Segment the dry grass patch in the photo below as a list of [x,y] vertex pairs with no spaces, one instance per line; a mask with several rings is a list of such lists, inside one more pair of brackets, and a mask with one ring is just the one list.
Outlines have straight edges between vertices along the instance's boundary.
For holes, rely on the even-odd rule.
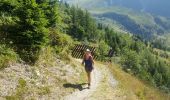
[[[146,84],[140,80],[133,76],[125,72],[121,69],[119,65],[114,64],[110,64],[109,67],[111,70],[116,79],[119,81],[120,87],[128,94],[126,94],[128,98],[131,98],[132,96],[136,96],[138,99],[143,100],[170,100],[170,96],[169,95],[162,92],[157,89],[153,88],[153,87]],[[134,99],[130,99],[132,100]]]

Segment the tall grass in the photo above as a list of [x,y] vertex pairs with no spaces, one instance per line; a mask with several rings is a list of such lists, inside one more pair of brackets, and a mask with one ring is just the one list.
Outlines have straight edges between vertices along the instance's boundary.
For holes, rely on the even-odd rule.
[[5,45],[1,44],[0,45],[0,69],[2,69],[6,67],[11,63],[12,63],[16,62],[18,57],[16,53],[10,48]]
[[50,47],[52,46],[46,46],[48,47],[44,47],[40,52],[38,59],[35,64],[37,66],[41,66],[39,65],[46,66],[46,67],[53,66],[55,63],[55,58],[56,54],[54,48]]
[[141,81],[134,76],[127,73],[120,69],[122,68],[118,67],[120,66],[115,64],[110,64],[109,67],[111,70],[116,79],[119,80],[120,86],[127,94],[126,93],[127,97],[127,100],[134,100],[129,98],[133,98],[131,97],[135,96],[140,100],[170,100],[170,96],[169,95],[164,93],[157,89],[156,89],[145,82]]

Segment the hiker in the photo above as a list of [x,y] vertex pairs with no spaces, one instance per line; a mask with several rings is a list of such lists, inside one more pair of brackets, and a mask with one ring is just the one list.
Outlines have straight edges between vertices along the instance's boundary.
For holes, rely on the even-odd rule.
[[88,80],[88,87],[90,90],[91,80],[91,73],[94,68],[93,66],[94,64],[93,58],[91,54],[91,52],[88,48],[85,52],[85,55],[84,53],[82,64],[84,65],[85,62],[85,70],[87,74]]

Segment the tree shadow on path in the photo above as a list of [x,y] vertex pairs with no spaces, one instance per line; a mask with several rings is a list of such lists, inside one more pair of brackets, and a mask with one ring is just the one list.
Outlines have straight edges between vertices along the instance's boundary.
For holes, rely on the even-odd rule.
[[87,88],[83,88],[83,84],[84,85],[88,83],[75,84],[67,83],[62,85],[64,86],[62,87],[69,88],[79,89],[79,91],[81,91],[85,89],[89,89]]

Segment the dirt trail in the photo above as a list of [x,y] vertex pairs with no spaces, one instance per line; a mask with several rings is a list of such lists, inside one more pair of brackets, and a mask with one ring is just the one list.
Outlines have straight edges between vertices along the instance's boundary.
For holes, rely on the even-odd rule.
[[[106,66],[102,64],[95,64],[95,68],[92,74],[92,84],[90,89],[85,89],[81,91],[78,91],[74,92],[71,94],[65,97],[64,96],[64,100],[98,100],[101,95],[101,92],[106,92],[104,93],[108,92],[108,95],[104,95],[107,97],[111,95],[110,100],[115,100],[114,98],[117,93],[114,89],[116,89],[115,87],[117,86],[118,82],[115,80],[107,67],[108,66]],[[106,99],[105,97],[101,97],[102,100]],[[103,91],[102,89],[107,89],[107,91]],[[81,61],[79,60],[78,60],[79,62]],[[122,97],[121,100],[123,99]],[[106,84],[107,82],[107,86]]]
[[91,88],[89,89],[85,89],[81,91],[77,91],[73,93],[72,94],[65,97],[64,100],[83,100],[91,96],[98,86],[102,78],[101,73],[98,69],[95,69],[92,74],[92,78],[93,78],[91,85]]

